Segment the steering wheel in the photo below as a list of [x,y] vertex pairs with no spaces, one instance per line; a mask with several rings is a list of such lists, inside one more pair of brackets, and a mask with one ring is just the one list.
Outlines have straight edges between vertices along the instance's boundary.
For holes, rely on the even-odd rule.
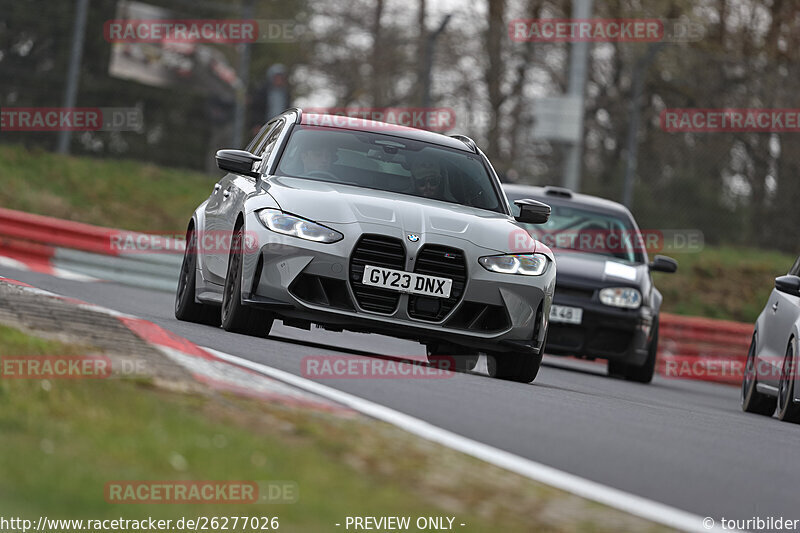
[[322,170],[314,170],[307,172],[307,175],[311,177],[319,177],[328,178],[339,181],[339,177],[335,175],[330,172]]

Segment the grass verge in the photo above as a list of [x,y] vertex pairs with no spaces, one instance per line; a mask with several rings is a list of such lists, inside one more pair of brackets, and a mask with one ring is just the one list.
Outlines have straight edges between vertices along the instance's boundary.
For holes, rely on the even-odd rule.
[[734,320],[752,323],[756,320],[774,286],[774,278],[787,273],[796,257],[779,252],[755,249],[730,247],[708,247],[699,253],[669,254],[679,261],[679,270],[674,274],[654,273],[654,282],[664,296],[663,311],[680,314]]
[[200,173],[124,160],[109,160],[81,157],[64,156],[37,149],[30,150],[14,145],[0,145],[0,172],[2,179],[0,190],[0,206],[50,216],[104,226],[147,232],[183,233],[193,210],[207,198],[217,178]]

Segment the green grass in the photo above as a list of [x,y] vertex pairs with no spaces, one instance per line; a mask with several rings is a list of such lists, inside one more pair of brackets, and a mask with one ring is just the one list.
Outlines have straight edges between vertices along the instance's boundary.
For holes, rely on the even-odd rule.
[[[255,405],[244,401],[235,414],[207,397],[169,393],[116,379],[112,380],[50,381],[45,389],[39,380],[3,380],[0,384],[0,430],[3,452],[0,456],[0,507],[2,514],[79,518],[100,518],[157,516],[163,518],[202,515],[279,516],[285,524],[292,524],[295,531],[318,531],[342,519],[345,513],[434,513],[437,509],[418,500],[409,488],[377,483],[368,476],[357,476],[344,465],[330,460],[321,449],[302,437],[303,430],[276,419],[263,420]],[[299,483],[301,503],[279,505],[114,505],[104,501],[104,484],[113,480],[288,480]],[[31,337],[0,325],[0,344],[4,355],[34,355],[76,353],[74,348]]]
[[796,257],[779,252],[749,248],[721,247],[708,247],[699,253],[669,254],[679,261],[678,273],[672,274],[654,273],[655,284],[664,295],[663,310],[671,313],[753,322],[763,308],[774,285],[774,278],[787,273]]
[[83,157],[68,157],[37,149],[30,151],[20,146],[0,144],[0,206],[7,208],[99,225],[148,232],[183,233],[194,209],[207,198],[217,178],[194,172],[162,167],[125,160],[108,160]]
[[46,355],[50,354],[67,355],[80,355],[86,353],[86,349],[75,345],[67,345],[55,341],[47,340],[32,336],[15,329],[0,324],[0,356],[25,355]]
[[[222,516],[277,516],[284,531],[314,532],[344,530],[335,526],[349,516],[456,516],[459,531],[613,531],[626,528],[661,530],[656,526],[532,482],[419,439],[387,425],[359,417],[345,417],[287,408],[232,396],[190,394],[161,390],[144,379],[42,380],[0,379],[0,516],[36,519],[40,516],[58,519],[169,519]],[[110,480],[224,480],[289,481],[298,484],[299,501],[289,504],[115,504],[105,501],[104,487]],[[81,354],[81,348],[38,339],[0,325],[0,353],[7,355]],[[549,509],[561,509],[560,516],[541,518]]]

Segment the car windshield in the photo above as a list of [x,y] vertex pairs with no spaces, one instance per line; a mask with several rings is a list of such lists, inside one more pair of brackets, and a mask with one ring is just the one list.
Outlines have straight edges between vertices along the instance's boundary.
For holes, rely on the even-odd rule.
[[[547,198],[536,198],[552,206],[551,216],[546,224],[526,225],[530,233],[550,248],[601,255],[633,263],[645,263],[645,244],[639,231],[628,218],[601,211],[597,211],[573,205],[564,205]],[[531,197],[523,195],[509,195],[509,201]],[[514,205],[513,210],[516,215],[519,209]]]
[[277,169],[279,175],[352,185],[431,199],[503,213],[502,201],[493,184],[487,169],[478,155],[436,145],[389,135],[314,126],[295,126]]

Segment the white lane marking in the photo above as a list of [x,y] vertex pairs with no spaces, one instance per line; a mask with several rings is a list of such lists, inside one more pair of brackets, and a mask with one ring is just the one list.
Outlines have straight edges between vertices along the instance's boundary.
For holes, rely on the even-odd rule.
[[269,366],[209,348],[202,347],[221,359],[248,368],[307,391],[342,404],[364,414],[391,424],[423,438],[435,442],[531,479],[648,520],[681,530],[695,532],[724,531],[718,524],[711,528],[703,527],[703,517],[576,476],[453,433],[411,416],[350,394]]

